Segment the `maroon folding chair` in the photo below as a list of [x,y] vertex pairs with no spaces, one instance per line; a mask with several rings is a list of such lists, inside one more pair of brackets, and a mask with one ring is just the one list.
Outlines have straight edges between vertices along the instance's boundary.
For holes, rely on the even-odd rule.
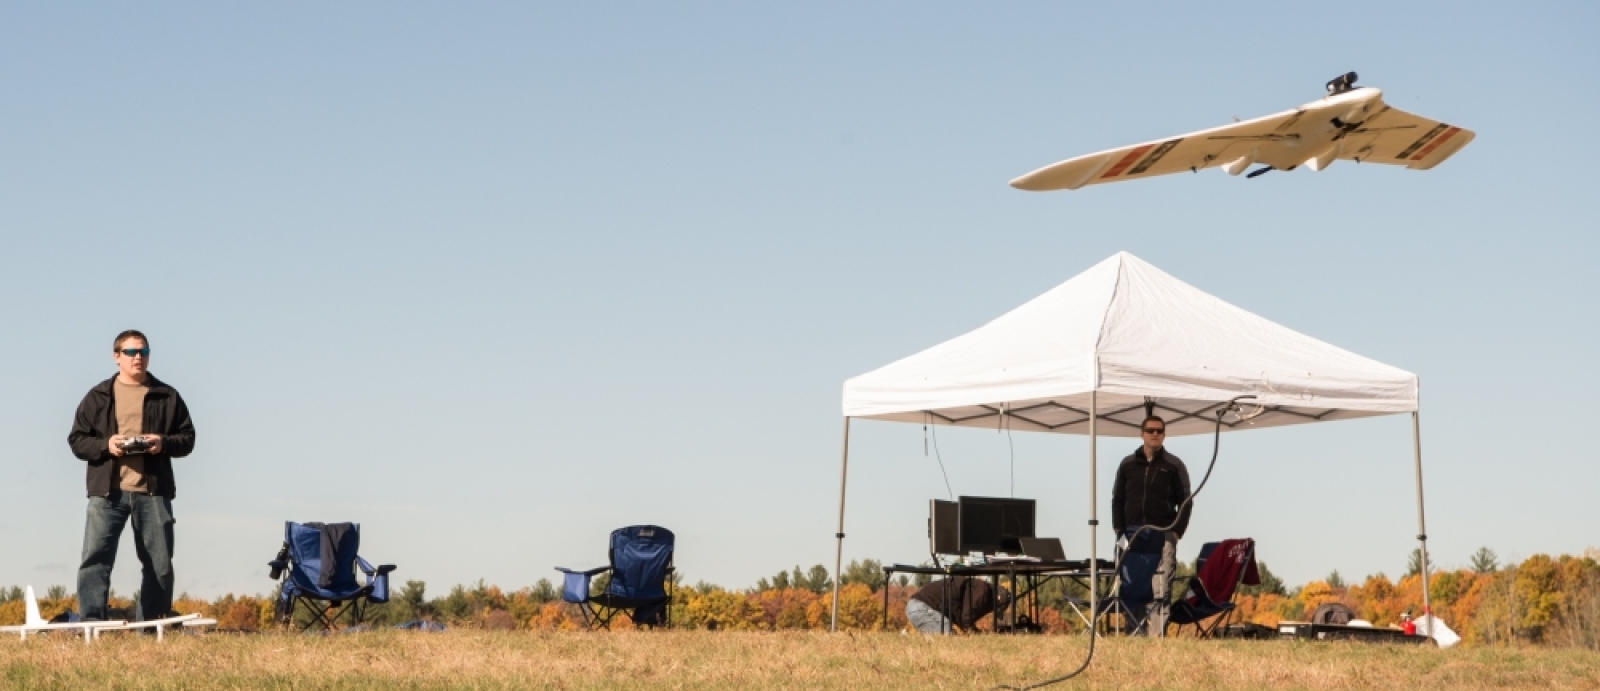
[[1231,617],[1235,609],[1232,599],[1239,584],[1259,585],[1260,581],[1254,554],[1255,543],[1250,537],[1203,544],[1197,560],[1196,574],[1188,579],[1188,585],[1182,599],[1171,607],[1168,623],[1178,627],[1179,633],[1184,626],[1195,625],[1197,637],[1206,638],[1214,636],[1219,627]]

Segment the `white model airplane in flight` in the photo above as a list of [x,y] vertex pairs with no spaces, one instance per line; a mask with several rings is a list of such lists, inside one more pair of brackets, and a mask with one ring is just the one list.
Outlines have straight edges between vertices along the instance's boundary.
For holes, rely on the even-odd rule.
[[1171,138],[1081,156],[1047,166],[1012,180],[1010,186],[1027,191],[1050,191],[1218,167],[1235,176],[1254,164],[1262,165],[1247,176],[1253,178],[1272,170],[1292,170],[1302,165],[1318,172],[1340,159],[1397,165],[1424,171],[1443,162],[1474,139],[1473,131],[1421,117],[1384,104],[1381,89],[1354,86],[1357,75],[1351,72],[1327,82],[1328,96],[1290,111]]

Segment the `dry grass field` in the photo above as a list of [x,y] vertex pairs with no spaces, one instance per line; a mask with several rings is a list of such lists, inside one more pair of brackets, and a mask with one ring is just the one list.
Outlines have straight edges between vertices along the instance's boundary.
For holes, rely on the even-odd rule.
[[[147,637],[108,637],[89,648],[74,638],[0,639],[0,687],[7,689],[540,689],[990,689],[998,684],[1037,680],[1070,669],[1080,660],[1087,640],[1078,636],[937,638],[891,634],[858,634],[701,632],[555,633],[455,631],[438,634],[382,631],[325,637],[281,634],[178,636],[160,644]],[[1094,665],[1082,676],[1053,689],[1435,689],[1458,691],[1489,689],[1600,689],[1600,654],[1570,649],[1534,648],[1439,649],[1346,643],[1102,639]]]

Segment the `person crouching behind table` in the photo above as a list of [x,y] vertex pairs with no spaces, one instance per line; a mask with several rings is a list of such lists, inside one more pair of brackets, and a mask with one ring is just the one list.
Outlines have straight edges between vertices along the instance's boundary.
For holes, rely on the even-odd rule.
[[993,612],[997,618],[1002,617],[1012,598],[1011,593],[1003,587],[998,590],[982,579],[962,577],[953,577],[934,581],[922,587],[908,601],[906,607],[907,620],[917,631],[928,634],[947,634],[956,629],[966,632],[973,632],[978,620]]
[[130,518],[135,532],[135,547],[143,572],[136,615],[139,620],[162,619],[170,614],[173,594],[174,522],[170,501],[175,497],[171,458],[188,456],[194,448],[195,432],[187,406],[178,392],[149,373],[150,345],[142,332],[130,330],[116,336],[113,352],[118,374],[92,388],[79,403],[68,440],[74,456],[86,462],[88,504],[81,561],[77,578],[77,594],[82,617],[87,620],[105,620],[112,571],[120,536]]

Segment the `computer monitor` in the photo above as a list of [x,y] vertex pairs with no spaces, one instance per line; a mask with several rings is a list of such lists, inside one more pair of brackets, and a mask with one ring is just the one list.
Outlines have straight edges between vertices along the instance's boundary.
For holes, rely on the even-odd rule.
[[960,552],[966,553],[975,551],[990,554],[997,552],[1021,553],[1020,539],[1024,537],[1035,537],[1035,500],[1025,499],[961,496],[959,500]]
[[959,503],[934,499],[930,501],[929,525],[930,555],[948,555],[961,553],[960,544]]

